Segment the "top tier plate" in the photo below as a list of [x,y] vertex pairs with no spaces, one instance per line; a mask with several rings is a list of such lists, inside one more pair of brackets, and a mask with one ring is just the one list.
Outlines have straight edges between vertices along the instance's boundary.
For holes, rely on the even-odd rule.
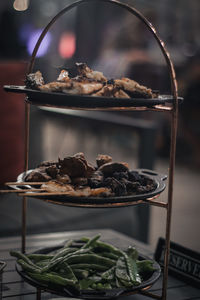
[[[121,98],[97,97],[85,95],[76,95],[61,93],[51,92],[47,92],[29,89],[24,86],[5,85],[4,89],[9,92],[19,93],[23,93],[27,95],[28,99],[27,99],[31,104],[38,105],[43,106],[41,105],[50,106],[62,107],[71,108],[69,107],[76,108],[101,108],[124,107],[145,107],[150,108],[156,105],[165,105],[169,103],[173,103],[174,99],[172,95],[159,95],[158,98],[151,99],[135,98]],[[178,99],[180,103],[184,99],[180,97]]]

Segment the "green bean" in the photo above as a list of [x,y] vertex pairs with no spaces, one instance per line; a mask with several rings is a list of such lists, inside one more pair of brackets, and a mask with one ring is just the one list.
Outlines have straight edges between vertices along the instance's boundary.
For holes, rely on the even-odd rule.
[[[67,258],[70,257],[71,253],[67,254],[68,255],[61,257],[56,258],[58,259],[52,260],[51,260],[49,264],[46,266],[42,268],[42,272],[46,272],[53,269],[53,268],[66,261]],[[76,251],[75,250],[74,254],[79,254],[86,253],[90,251],[89,249],[80,249]]]
[[115,261],[108,258],[105,258],[101,256],[94,254],[83,254],[81,255],[73,255],[65,259],[67,260],[65,260],[68,264],[83,263],[87,263],[98,264],[103,265],[107,267],[111,267],[115,265],[116,262]]
[[38,262],[35,264],[41,268],[42,268],[46,266],[50,263],[50,260],[43,260]]
[[39,267],[35,267],[35,266],[29,264],[22,259],[18,259],[18,264],[20,264],[23,270],[29,272],[37,273],[41,273],[41,269]]
[[157,268],[153,267],[153,261],[149,260],[144,260],[140,261],[136,261],[136,263],[138,270],[139,274],[144,275],[142,274],[147,273],[155,271],[156,269]]
[[125,259],[124,257],[120,257],[117,262],[116,264],[116,268],[115,273],[116,277],[120,280],[121,279],[126,281],[130,281],[130,278],[126,263]]
[[18,251],[16,251],[12,250],[11,252],[10,250],[10,255],[16,257],[16,258],[21,259],[28,264],[33,266],[34,268],[35,266],[35,264],[24,254]]
[[[100,241],[96,241],[95,243],[95,247],[102,251],[103,252],[105,251],[110,252],[118,256],[118,257],[122,256],[122,251],[119,249],[110,244]],[[84,238],[85,240],[88,238]]]
[[84,279],[88,278],[89,272],[88,270],[80,269],[73,269],[73,273],[75,274],[76,278],[80,279]]
[[53,255],[41,254],[27,254],[27,256],[29,259],[34,261],[34,263],[41,262],[41,261],[49,259],[49,260],[53,258],[54,257]]
[[101,271],[105,271],[109,268],[105,267],[107,266],[94,264],[87,263],[89,264],[84,263],[86,264],[72,264],[69,266],[73,269],[85,269],[90,271],[91,270]]
[[106,257],[117,261],[117,260],[119,257],[119,256],[113,253],[109,252],[101,252],[97,251],[99,252],[95,252],[96,254],[102,256],[102,257]]
[[133,259],[133,260],[137,260],[138,258],[138,253],[136,249],[136,248],[129,246],[127,250],[127,255]]
[[95,246],[93,245],[95,245],[97,240],[99,239],[101,235],[99,234],[94,237],[90,239],[88,239],[88,240],[82,247],[82,249],[91,248]]
[[126,264],[129,276],[131,281],[134,285],[138,285],[142,283],[141,278],[138,272],[136,261],[134,260],[126,254],[124,254],[124,257]]
[[70,280],[73,280],[76,284],[78,281],[78,280],[70,266],[66,263],[63,263],[61,267],[56,269],[55,270],[55,271],[58,275]]
[[114,279],[115,275],[115,269],[116,267],[115,266],[111,268],[110,269],[103,273],[102,274],[102,279],[106,280],[111,281]]
[[42,282],[46,284],[50,284],[50,283],[63,286],[71,286],[79,289],[79,285],[75,282],[66,278],[64,278],[54,273],[46,273],[40,274],[28,272],[28,275],[32,278],[40,282]]
[[53,256],[51,260],[54,261],[58,258],[61,257],[63,257],[71,253],[73,253],[77,251],[77,248],[62,248],[59,252],[55,253],[57,254]]

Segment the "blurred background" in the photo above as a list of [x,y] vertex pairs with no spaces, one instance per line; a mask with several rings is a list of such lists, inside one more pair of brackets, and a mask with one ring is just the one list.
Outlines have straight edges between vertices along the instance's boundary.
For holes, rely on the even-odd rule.
[[[109,3],[98,3],[94,1],[73,9],[58,20],[47,34],[38,52],[34,71],[41,70],[46,82],[55,80],[63,68],[73,70],[75,62],[85,62],[91,68],[102,72],[109,78],[129,77],[163,94],[171,94],[169,73],[160,50],[151,34],[139,20],[127,11]],[[200,164],[200,104],[199,100],[200,78],[200,21],[199,17],[200,1],[176,0],[151,1],[145,0],[128,0],[122,2],[135,6],[155,27],[160,37],[164,41],[174,63],[178,82],[180,96],[184,97],[184,102],[180,105],[175,178],[171,240],[200,252],[200,246],[198,234],[200,204],[199,200]],[[130,112],[122,113],[78,111],[37,107],[31,107],[30,138],[30,159],[29,168],[35,168],[42,160],[53,160],[80,152],[84,152],[87,159],[93,164],[98,153],[111,155],[115,161],[125,161],[129,163],[130,168],[149,168],[164,174],[168,173],[170,137],[170,114],[146,112]],[[16,179],[17,175],[23,171],[24,163],[24,96],[3,92],[3,84],[23,85],[31,54],[36,42],[44,27],[60,10],[73,1],[54,0],[9,0],[0,2],[0,154],[0,184]],[[112,228],[150,244],[150,246],[155,247],[159,236],[164,236],[165,228],[165,211],[157,207],[139,206],[131,208],[113,209],[79,209],[56,206],[31,198],[28,202],[28,214],[27,223],[28,233],[33,233],[96,228]],[[2,195],[0,201],[0,236],[11,236],[21,233],[21,199],[11,195]],[[167,201],[167,188],[159,200]]]

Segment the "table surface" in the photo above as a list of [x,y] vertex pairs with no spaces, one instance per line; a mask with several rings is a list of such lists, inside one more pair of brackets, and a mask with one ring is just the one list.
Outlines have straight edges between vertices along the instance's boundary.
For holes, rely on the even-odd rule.
[[[26,251],[30,252],[40,248],[57,245],[70,238],[78,238],[82,236],[93,236],[101,232],[101,239],[123,249],[130,245],[134,245],[141,254],[151,257],[153,257],[153,254],[150,249],[146,245],[123,234],[109,229],[104,229],[102,230],[74,231],[67,232],[51,233],[27,236],[27,242]],[[11,238],[6,238],[0,239],[0,260],[6,261],[7,265],[3,273],[3,286],[2,299],[18,300],[24,299],[31,300],[36,299],[36,289],[24,281],[16,271],[15,268],[15,259],[8,254],[11,249],[20,250],[21,244],[21,237],[13,237]],[[189,300],[200,299],[200,290],[185,283],[169,275],[168,286],[167,299],[172,300]],[[137,294],[135,295],[119,297],[118,300],[141,300],[149,299],[151,298]],[[152,286],[153,287],[149,290],[161,296],[162,277]],[[42,299],[51,299],[60,298],[58,296],[44,292],[42,294]]]

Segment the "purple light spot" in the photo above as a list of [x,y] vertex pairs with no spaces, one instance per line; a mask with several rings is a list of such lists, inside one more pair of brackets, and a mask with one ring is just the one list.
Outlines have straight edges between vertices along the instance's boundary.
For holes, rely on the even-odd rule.
[[19,37],[22,42],[26,42],[26,44],[28,40],[33,31],[33,27],[32,24],[26,24],[28,23],[24,24],[20,27],[19,32]]
[[[37,30],[32,31],[28,40],[27,46],[28,52],[31,55],[36,44],[42,31],[41,29]],[[37,57],[41,57],[45,55],[47,53],[49,45],[50,45],[51,39],[51,34],[48,32],[44,38],[39,48],[37,53]]]

